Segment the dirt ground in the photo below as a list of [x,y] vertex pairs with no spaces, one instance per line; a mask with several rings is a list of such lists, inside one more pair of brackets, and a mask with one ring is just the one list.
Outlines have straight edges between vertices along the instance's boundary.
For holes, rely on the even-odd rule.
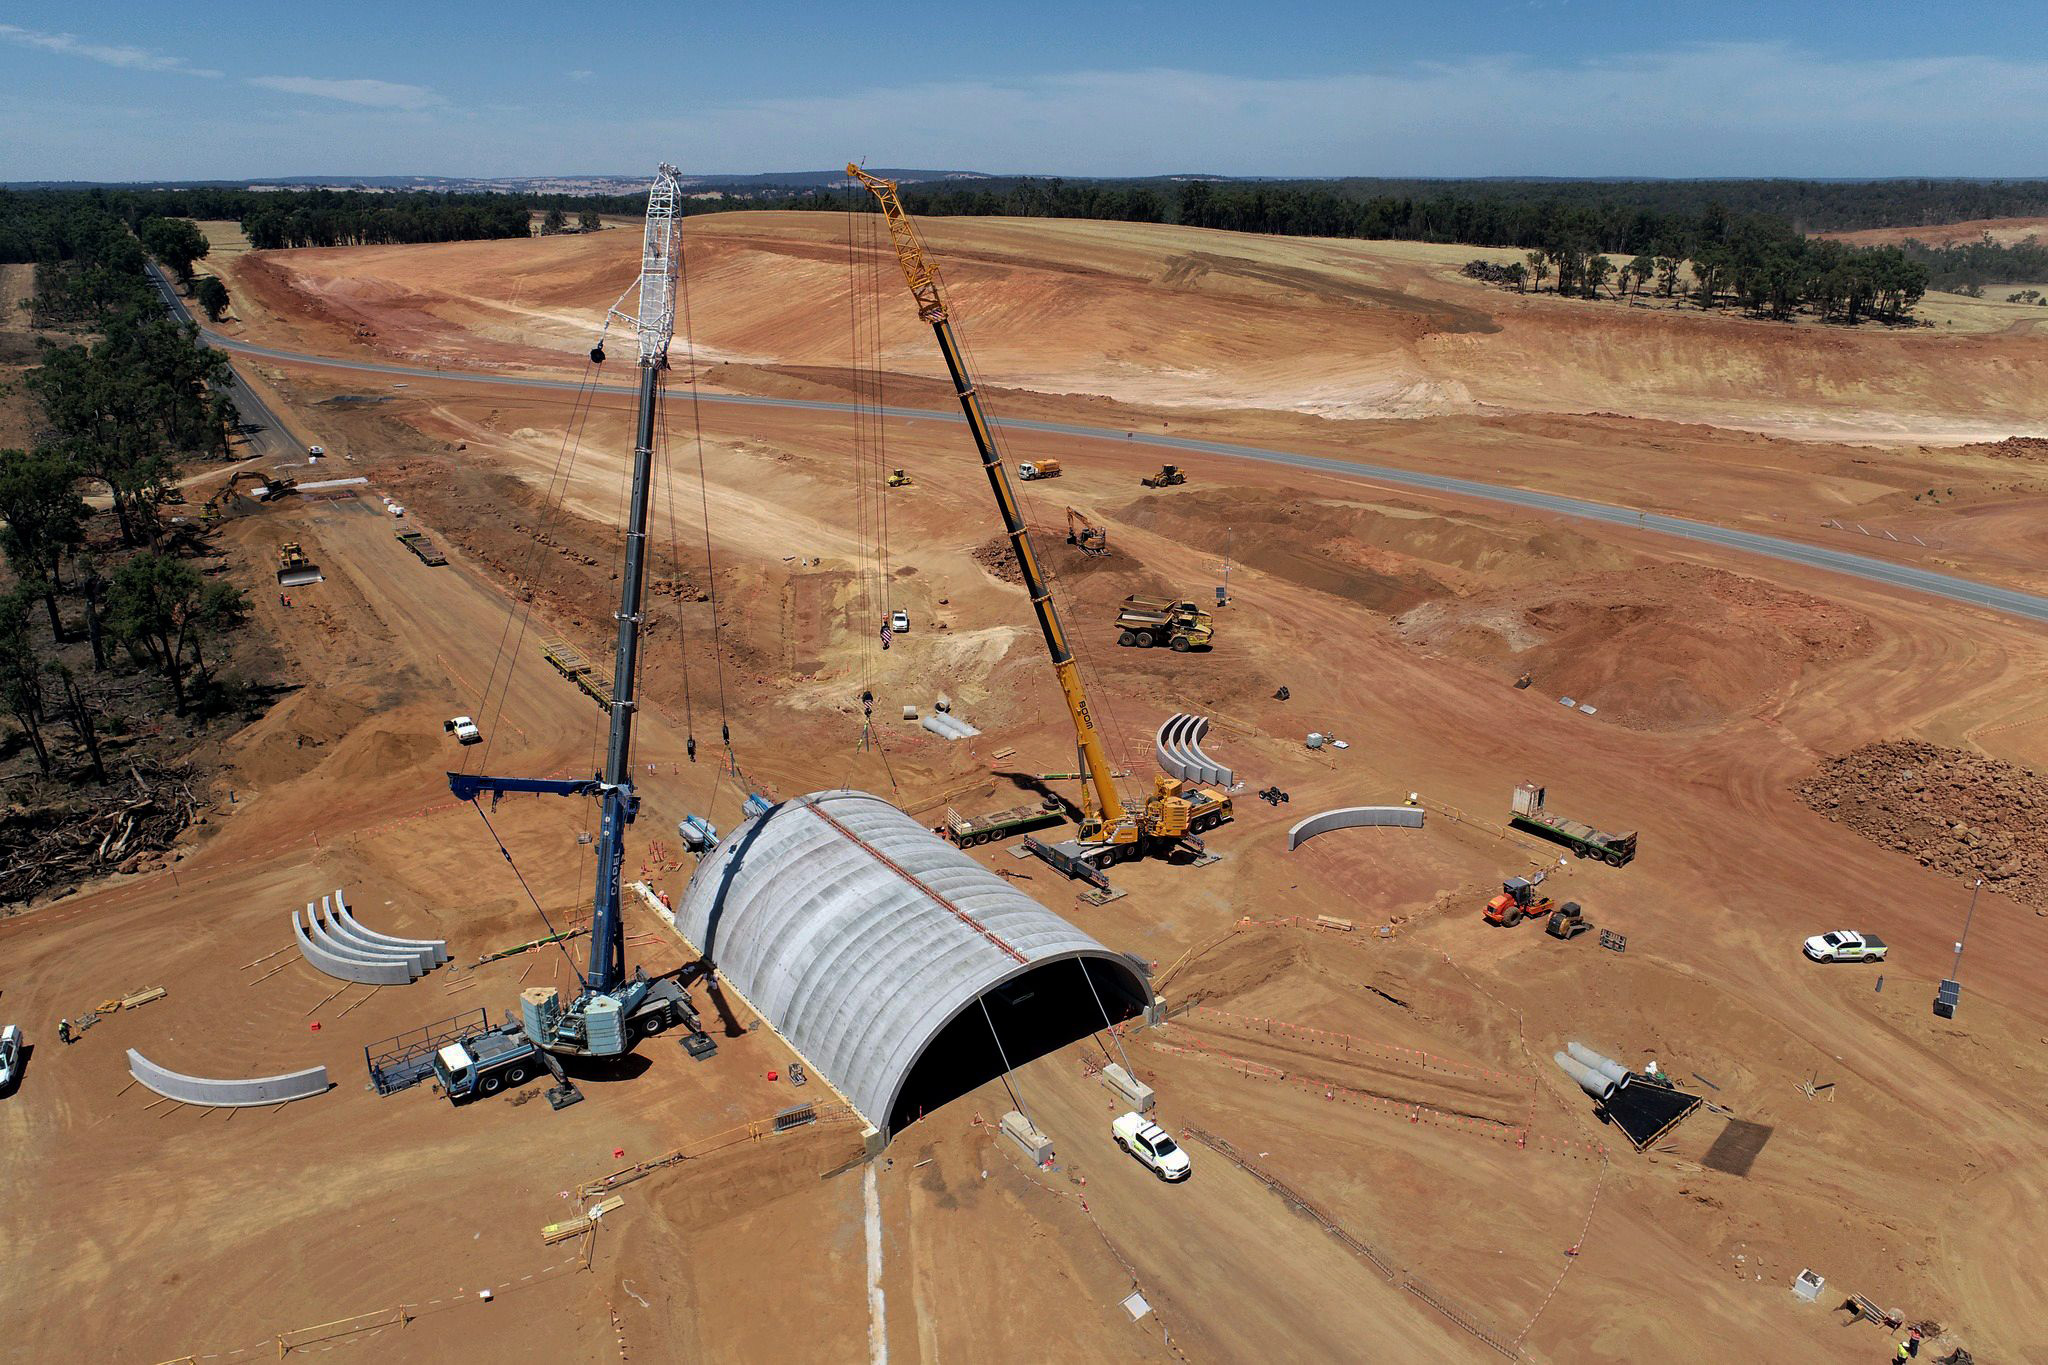
[[[530,1090],[458,1110],[424,1089],[381,1099],[363,1085],[363,1047],[458,1010],[505,1010],[524,984],[574,984],[560,952],[463,965],[544,931],[488,830],[449,800],[443,771],[588,772],[602,713],[539,658],[546,635],[598,650],[611,628],[629,412],[610,394],[573,421],[571,396],[277,366],[273,389],[362,485],[249,512],[223,532],[259,617],[296,659],[295,693],[244,735],[212,817],[170,871],[110,883],[0,924],[0,1006],[37,1044],[22,1088],[0,1105],[12,1189],[0,1230],[21,1265],[0,1296],[29,1359],[156,1359],[275,1350],[275,1334],[362,1313],[319,1345],[366,1359],[860,1356],[875,1332],[898,1359],[1501,1359],[1556,1361],[1878,1359],[1894,1339],[1829,1309],[1860,1292],[1994,1361],[2048,1354],[2042,1195],[2044,919],[1990,887],[1977,906],[1955,1019],[1930,1014],[1970,897],[1967,883],[1810,810],[1797,788],[1833,756],[1901,737],[2048,768],[2047,637],[2012,620],[1794,566],[1327,475],[1190,457],[1187,488],[1144,490],[1136,450],[1015,431],[1013,458],[1062,457],[1067,475],[1024,496],[1117,762],[1147,781],[1152,730],[1174,710],[1212,716],[1206,748],[1246,784],[1209,867],[1125,866],[1101,909],[999,845],[973,854],[1108,944],[1153,961],[1173,1022],[1048,1053],[1010,1080],[1059,1153],[1047,1171],[992,1133],[1012,1097],[996,1082],[913,1124],[871,1168],[846,1123],[718,1148],[628,1186],[591,1249],[541,1244],[579,1183],[674,1148],[701,1149],[795,1101],[783,1045],[741,1010],[706,1063],[659,1039],[639,1073],[555,1114]],[[1786,332],[1690,314],[1644,319],[1473,289],[1442,267],[1363,248],[1105,224],[931,223],[997,412],[1241,438],[1571,491],[2042,587],[2048,542],[2040,465],[1939,443],[2040,431],[2048,343],[2025,338]],[[719,761],[724,722],[748,785],[777,797],[844,783],[883,793],[917,815],[1016,803],[1005,773],[1070,767],[1070,733],[1022,592],[976,561],[995,518],[961,429],[913,417],[866,436],[840,413],[686,404],[680,347],[654,529],[643,796],[626,870],[674,896],[688,877],[671,831],[686,811],[732,826],[745,789]],[[236,256],[237,334],[280,346],[571,373],[632,243],[601,238]],[[852,387],[844,221],[754,214],[690,220],[697,375],[728,390],[843,399]],[[339,992],[288,954],[287,911],[338,886],[374,929],[448,938],[456,962],[409,987]],[[1638,1154],[1549,1060],[1570,1039],[1667,1074],[1712,1104]],[[587,809],[508,799],[490,821],[558,927],[588,895]],[[177,1070],[236,1077],[326,1063],[333,1091],[277,1110],[193,1112],[126,1086],[127,1046]],[[1161,1187],[1108,1142],[1113,1099],[1091,1070],[1126,1053],[1195,1159],[1189,1184]],[[1116,649],[1107,617],[1130,591],[1208,597],[1228,555],[1230,596],[1207,654]],[[1641,856],[1623,869],[1573,861],[1501,828],[1513,784],[1529,778],[1573,817],[1641,831]],[[1504,877],[1538,872],[1627,949],[1484,926],[1477,910]],[[937,408],[934,361],[900,291],[877,293],[888,402]],[[1288,852],[1287,827],[1327,806],[1394,802],[1422,797],[1427,828],[1338,831]],[[1811,965],[1797,944],[1827,928],[1869,929],[1894,946],[1881,969]],[[53,1025],[117,991],[164,984],[170,994],[61,1046]],[[328,575],[284,606],[264,582],[276,541],[297,538]],[[892,718],[944,690],[984,736],[952,745]],[[1732,1119],[1772,1130],[1745,1175],[1707,1154]],[[630,952],[658,970],[685,951],[635,902]],[[451,555],[431,570],[397,544],[385,494]],[[1109,529],[1106,558],[1064,544],[1067,505]],[[458,752],[438,721],[473,713],[489,744]],[[861,690],[874,691],[881,748],[858,749]],[[874,628],[892,606],[914,622],[885,654]],[[1828,1277],[1818,1305],[1789,1292],[1802,1267]],[[881,496],[879,472],[900,465],[917,486]]]

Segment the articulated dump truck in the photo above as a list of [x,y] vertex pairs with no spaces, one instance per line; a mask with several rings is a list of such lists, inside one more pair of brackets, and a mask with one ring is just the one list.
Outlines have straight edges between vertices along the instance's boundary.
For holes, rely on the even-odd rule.
[[1175,602],[1132,595],[1124,598],[1117,619],[1119,645],[1127,647],[1148,647],[1165,644],[1177,652],[1210,648],[1214,631],[1212,615],[1191,602]]

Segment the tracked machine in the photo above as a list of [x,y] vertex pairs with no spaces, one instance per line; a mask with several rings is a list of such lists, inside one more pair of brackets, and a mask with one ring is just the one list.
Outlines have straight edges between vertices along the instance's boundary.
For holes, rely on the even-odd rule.
[[937,271],[898,196],[897,185],[849,163],[847,173],[876,197],[919,315],[932,328],[984,468],[1074,727],[1082,784],[1079,837],[1052,846],[1027,837],[1023,846],[1060,871],[1108,890],[1102,868],[1147,856],[1165,856],[1182,847],[1200,857],[1204,847],[1194,832],[1233,818],[1229,794],[1159,774],[1141,805],[1127,806],[1120,794],[1074,656],[1038,560],[994,434],[953,329]]

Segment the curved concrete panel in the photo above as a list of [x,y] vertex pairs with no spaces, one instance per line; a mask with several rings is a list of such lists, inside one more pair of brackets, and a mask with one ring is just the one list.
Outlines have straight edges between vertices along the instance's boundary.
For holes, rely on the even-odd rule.
[[362,926],[344,900],[342,890],[338,888],[333,895],[334,915],[355,931],[357,936],[378,944],[407,949],[427,948],[433,951],[432,961],[424,965],[439,965],[450,960],[445,939],[427,940],[411,939],[379,933]]
[[416,976],[408,962],[394,959],[377,961],[328,949],[310,936],[298,913],[294,911],[291,916],[293,931],[303,958],[318,970],[336,979],[374,985],[401,985],[410,983]]
[[127,1053],[131,1077],[159,1095],[188,1104],[216,1107],[241,1107],[273,1105],[323,1094],[330,1087],[325,1066],[318,1066],[297,1072],[247,1079],[222,1079],[195,1077],[173,1072],[148,1060],[132,1048]]
[[1185,781],[1230,786],[1235,780],[1231,769],[1214,761],[1201,748],[1201,741],[1208,731],[1210,722],[1206,717],[1177,712],[1163,724],[1155,734],[1155,756],[1162,770]]
[[325,922],[315,914],[313,907],[309,903],[306,913],[307,927],[310,935],[318,945],[335,955],[375,964],[396,964],[402,966],[408,974],[408,981],[416,979],[420,973],[411,954],[402,954],[390,949],[367,950],[355,947],[336,936]]
[[435,948],[429,944],[382,941],[352,920],[336,914],[330,907],[327,899],[323,897],[322,906],[324,924],[330,939],[350,950],[371,959],[388,958],[405,960],[416,974],[423,974],[436,964]]
[[344,949],[373,960],[386,959],[405,962],[415,974],[423,974],[435,964],[433,950],[423,945],[402,947],[377,942],[369,938],[354,924],[330,913],[324,917],[324,927],[329,939]]
[[1420,807],[1397,806],[1363,806],[1329,810],[1310,816],[1291,827],[1288,836],[1288,846],[1291,851],[1310,839],[1336,829],[1360,827],[1392,827],[1421,829],[1424,825],[1424,812]]
[[342,890],[334,887],[334,917],[352,929],[355,937],[383,945],[387,948],[426,948],[433,955],[420,961],[420,971],[449,961],[449,939],[402,939],[393,933],[380,933],[364,926],[342,897]]

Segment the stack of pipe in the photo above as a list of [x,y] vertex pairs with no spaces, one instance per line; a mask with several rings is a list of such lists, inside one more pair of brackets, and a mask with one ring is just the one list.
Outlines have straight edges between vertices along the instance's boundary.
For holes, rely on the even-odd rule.
[[1553,1054],[1555,1063],[1595,1100],[1604,1100],[1629,1083],[1632,1074],[1619,1063],[1573,1040],[1567,1044],[1567,1049]]

